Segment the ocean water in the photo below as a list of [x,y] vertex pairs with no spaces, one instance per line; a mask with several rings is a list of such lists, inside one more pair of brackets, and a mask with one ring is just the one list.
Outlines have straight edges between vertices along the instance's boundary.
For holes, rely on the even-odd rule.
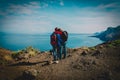
[[[50,44],[50,34],[46,34],[32,35],[28,35],[20,34],[22,35],[18,34],[0,34],[0,47],[1,47],[12,50],[18,50],[23,49],[28,46],[33,46],[33,47],[38,49],[42,51],[53,49],[52,48]],[[89,37],[93,35],[91,34],[69,34],[69,37],[67,43],[67,47],[71,48],[75,48],[85,46],[91,47],[101,43],[102,43],[104,42],[99,39],[94,37]]]

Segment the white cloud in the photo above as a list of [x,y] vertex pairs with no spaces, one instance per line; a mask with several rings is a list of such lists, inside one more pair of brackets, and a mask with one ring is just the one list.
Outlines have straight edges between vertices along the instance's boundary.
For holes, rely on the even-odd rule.
[[47,32],[51,29],[48,27],[52,24],[50,22],[41,20],[38,20],[39,18],[45,18],[41,16],[39,16],[37,17],[38,19],[34,19],[36,18],[36,16],[31,16],[33,17],[28,16],[24,17],[26,16],[22,17],[18,16],[9,16],[5,19],[7,20],[3,23],[4,28],[3,26],[2,30],[6,32],[22,33],[32,34],[43,33]]
[[110,8],[120,8],[120,4],[118,3],[112,3],[108,4],[100,4],[97,8],[103,9]]
[[[72,33],[91,33],[100,31],[104,30],[108,27],[111,26],[115,26],[119,25],[120,21],[119,18],[120,20],[119,12],[116,16],[115,13],[117,12],[111,11],[108,12],[102,9],[112,7],[118,7],[118,5],[114,3],[115,4],[100,5],[97,7],[87,7],[81,8],[77,7],[77,8],[75,7],[60,11],[56,10],[47,11],[47,9],[43,11],[40,11],[41,8],[49,7],[48,2],[46,3],[31,2],[28,4],[19,5],[11,4],[8,11],[10,13],[14,13],[19,14],[18,16],[14,15],[7,15],[4,24],[3,22],[4,26],[3,30],[7,32],[25,33],[33,34],[40,33],[50,32],[53,31],[54,27],[56,27],[57,26],[67,30]],[[61,0],[57,1],[59,2],[58,5],[64,6],[64,2]],[[0,12],[1,15],[4,15],[4,13],[2,12]],[[54,2],[50,3],[53,4],[53,3]],[[26,15],[21,15],[24,14]]]
[[10,13],[15,14],[21,14],[19,15],[24,14],[28,15],[33,14],[37,12],[37,9],[40,9],[41,7],[39,2],[31,2],[27,4],[21,4],[23,5],[17,4],[10,4],[10,5],[6,11],[6,13],[7,11],[9,15],[9,13],[12,14]]
[[60,5],[63,6],[64,6],[64,2],[62,1],[60,1]]

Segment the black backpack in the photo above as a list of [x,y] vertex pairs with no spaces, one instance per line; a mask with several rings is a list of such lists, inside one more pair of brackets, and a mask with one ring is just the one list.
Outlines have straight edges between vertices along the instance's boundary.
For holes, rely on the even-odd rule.
[[61,36],[61,37],[64,42],[67,41],[68,37],[68,35],[67,31],[63,31],[62,35]]

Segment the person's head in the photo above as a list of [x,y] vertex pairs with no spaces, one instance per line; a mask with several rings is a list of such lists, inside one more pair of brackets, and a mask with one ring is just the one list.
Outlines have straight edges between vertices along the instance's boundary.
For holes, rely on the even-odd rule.
[[63,30],[61,28],[57,28],[59,29],[57,30],[62,32]]
[[58,31],[58,27],[57,27],[53,30]]

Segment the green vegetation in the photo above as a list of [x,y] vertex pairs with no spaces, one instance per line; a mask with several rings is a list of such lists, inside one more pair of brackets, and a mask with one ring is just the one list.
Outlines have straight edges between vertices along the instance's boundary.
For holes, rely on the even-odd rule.
[[93,50],[97,50],[96,49],[95,47],[89,47],[89,49]]
[[116,40],[108,44],[109,47],[120,46],[120,40]]
[[11,63],[13,60],[14,62],[14,58],[16,60],[27,59],[36,55],[40,53],[40,51],[39,50],[34,48],[31,46],[27,47],[25,49],[16,51],[12,51],[2,48],[0,48],[0,65],[5,65]]
[[7,50],[3,48],[0,48],[0,65],[5,65],[11,62],[12,60],[13,62],[13,59],[11,55],[11,51]]
[[5,54],[6,55],[1,55],[0,58],[0,64],[3,65],[10,63],[12,60],[13,62],[13,59],[11,55]]
[[[26,55],[29,57],[32,57],[41,52],[39,50],[34,48],[31,46],[28,47],[25,48],[25,49],[12,52],[12,57],[15,58],[16,58],[22,55],[23,56],[27,56]],[[23,55],[23,54],[24,54],[25,55]]]

